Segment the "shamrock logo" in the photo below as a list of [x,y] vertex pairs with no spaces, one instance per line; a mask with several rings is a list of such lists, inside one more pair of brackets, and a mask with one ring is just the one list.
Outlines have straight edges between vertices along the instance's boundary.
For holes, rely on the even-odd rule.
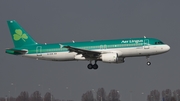
[[25,42],[25,39],[28,39],[28,37],[24,32],[23,34],[21,29],[16,29],[15,32],[16,33],[12,36],[15,38],[13,39],[17,41],[21,39]]

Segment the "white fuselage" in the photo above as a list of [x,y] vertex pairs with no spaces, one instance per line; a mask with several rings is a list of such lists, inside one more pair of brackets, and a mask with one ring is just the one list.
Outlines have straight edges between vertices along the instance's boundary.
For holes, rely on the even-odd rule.
[[[121,48],[105,49],[94,50],[92,51],[97,51],[103,53],[101,54],[112,53],[118,53],[118,57],[131,57],[148,56],[155,55],[164,53],[168,51],[169,51],[170,47],[168,45],[164,44],[162,45],[152,45],[139,47],[135,47],[129,48],[131,47],[125,48]],[[79,55],[77,59],[76,56],[77,58],[77,53],[73,52],[72,52],[66,51],[68,52],[54,52],[46,53],[30,54],[26,54],[22,56],[27,57],[38,59],[44,60],[57,61],[65,61],[82,60],[88,60],[85,58],[80,56]]]

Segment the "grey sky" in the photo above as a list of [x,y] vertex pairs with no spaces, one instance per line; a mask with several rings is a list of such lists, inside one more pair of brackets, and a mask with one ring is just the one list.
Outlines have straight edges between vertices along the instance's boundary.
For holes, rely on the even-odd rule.
[[[82,94],[89,90],[94,89],[96,90],[101,87],[105,88],[107,95],[111,89],[115,89],[119,90],[122,96],[122,100],[126,101],[130,100],[130,91],[133,91],[133,101],[144,100],[151,90],[156,89],[160,91],[164,90],[167,88],[174,90],[178,89],[180,86],[179,76],[180,78],[179,46],[180,34],[180,5],[180,0],[119,0],[91,0],[87,1],[83,0],[43,0],[39,1],[35,0],[0,0],[0,27],[1,33],[0,48],[1,46],[0,55],[1,55],[0,60],[0,96],[2,97],[8,95],[8,91],[11,91],[11,95],[16,96],[22,91],[28,91],[30,95],[36,90],[40,90],[43,94],[48,91],[48,88],[51,88],[54,96],[60,99],[67,99],[71,98],[75,101],[80,101]],[[171,49],[168,53],[150,57],[152,64],[150,67],[147,66],[145,57],[133,58],[126,58],[126,62],[123,64],[109,64],[98,62],[99,66],[99,70],[88,70],[87,67],[88,62],[63,62],[37,61],[33,59],[24,58],[10,55],[4,53],[5,48],[13,47],[13,45],[9,32],[6,21],[12,19],[13,19],[19,22],[26,30],[37,42],[42,43],[64,42],[73,40],[77,41],[109,39],[142,37],[144,36],[157,38],[170,45]],[[13,86],[10,86],[11,82],[13,82],[17,89],[15,95]],[[43,85],[43,88],[38,87],[38,84]],[[69,87],[71,94],[69,92],[65,87]],[[144,91],[144,95],[140,94]]]

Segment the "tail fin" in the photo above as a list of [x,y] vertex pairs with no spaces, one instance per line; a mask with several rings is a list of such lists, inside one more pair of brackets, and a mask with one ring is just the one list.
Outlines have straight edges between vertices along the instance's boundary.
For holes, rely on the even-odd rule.
[[34,41],[32,37],[14,20],[10,20],[6,22],[8,23],[8,25],[11,35],[14,45],[16,48],[28,45],[33,45],[38,44],[38,43]]

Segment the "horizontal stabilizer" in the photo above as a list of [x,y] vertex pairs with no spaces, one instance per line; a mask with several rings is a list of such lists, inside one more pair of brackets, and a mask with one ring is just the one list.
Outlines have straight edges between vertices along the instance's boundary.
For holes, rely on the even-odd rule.
[[27,53],[28,51],[27,50],[23,50],[17,49],[11,48],[13,49],[6,49],[6,53],[12,54],[15,55],[22,55]]

